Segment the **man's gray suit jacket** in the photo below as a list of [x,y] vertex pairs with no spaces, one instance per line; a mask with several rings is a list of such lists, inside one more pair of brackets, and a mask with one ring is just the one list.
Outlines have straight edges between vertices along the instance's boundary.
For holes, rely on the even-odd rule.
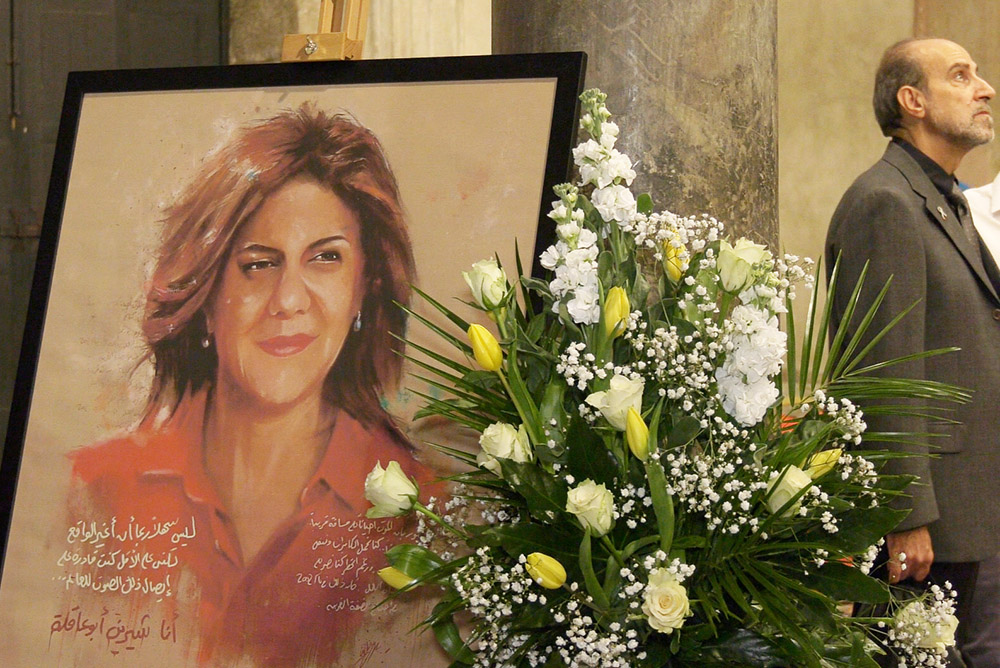
[[993,281],[997,279],[995,264],[987,269],[967,238],[948,203],[912,156],[892,142],[879,162],[859,177],[846,192],[833,216],[827,238],[826,257],[828,275],[839,253],[842,257],[833,313],[838,322],[866,260],[870,263],[856,323],[887,280],[893,280],[870,332],[876,332],[915,301],[917,305],[873,350],[867,359],[872,362],[932,349],[956,346],[962,350],[894,367],[887,374],[921,377],[965,387],[973,391],[971,403],[953,406],[947,416],[962,423],[955,425],[931,418],[866,416],[871,431],[930,433],[943,436],[917,439],[921,444],[877,444],[888,449],[935,453],[935,457],[912,457],[888,460],[885,472],[915,474],[921,479],[906,490],[912,495],[899,505],[913,509],[897,530],[929,525],[936,560],[947,562],[980,561],[1000,552],[1000,302]]

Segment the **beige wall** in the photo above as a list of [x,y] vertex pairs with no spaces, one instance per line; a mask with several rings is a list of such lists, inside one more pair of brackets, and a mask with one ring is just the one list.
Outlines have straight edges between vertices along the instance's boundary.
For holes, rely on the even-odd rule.
[[[790,0],[778,0],[778,106],[779,234],[784,251],[818,260],[822,257],[827,225],[840,198],[853,179],[878,159],[886,144],[875,122],[871,106],[874,71],[886,46],[913,33],[914,0]],[[796,306],[796,321],[803,322],[809,294],[800,293]],[[821,280],[820,296],[825,292],[825,280]]]
[[[915,35],[920,37],[931,36],[947,38],[962,44],[977,62],[981,73],[995,88],[1000,89],[1000,0],[915,0]],[[991,181],[1000,169],[1000,139],[975,149],[964,159],[957,173],[960,179],[974,186],[982,185]],[[1000,101],[994,100],[994,115],[1000,117]]]
[[[778,0],[778,55],[779,219],[780,239],[785,251],[818,259],[822,256],[827,226],[840,197],[855,177],[880,157],[886,142],[878,130],[870,104],[874,73],[883,50],[894,41],[912,36],[942,36],[963,44],[979,64],[982,74],[996,86],[1000,86],[1000,49],[996,43],[1000,28],[1000,0],[797,0]],[[1000,140],[971,151],[958,171],[959,178],[973,186],[989,182],[1000,168]],[[796,317],[801,323],[808,305],[804,295],[797,302]]]

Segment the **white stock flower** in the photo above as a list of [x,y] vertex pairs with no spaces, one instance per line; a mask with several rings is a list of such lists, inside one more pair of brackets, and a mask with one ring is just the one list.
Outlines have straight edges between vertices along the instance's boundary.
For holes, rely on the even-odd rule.
[[578,324],[593,324],[599,321],[600,313],[597,257],[599,252],[597,245],[597,235],[591,230],[569,223],[557,226],[557,233],[564,232],[567,236],[560,235],[560,240],[543,252],[540,257],[541,265],[555,274],[549,286],[555,300],[552,307],[553,312],[560,313],[560,307],[564,306],[574,322]]
[[[768,494],[767,505],[769,510],[773,513],[778,513],[784,505],[803,489],[811,484],[812,480],[810,476],[799,468],[793,465],[788,465],[782,474],[778,474],[769,481],[767,489]],[[801,498],[782,513],[781,517],[790,517],[797,512],[801,504]]]
[[601,137],[600,142],[603,147],[609,150],[613,148],[619,133],[619,128],[616,123],[610,121],[601,122]]
[[386,468],[382,468],[379,461],[366,478],[364,487],[366,499],[374,506],[367,513],[368,518],[376,518],[396,516],[402,515],[411,510],[418,496],[418,489],[414,482],[403,472],[397,461],[390,461]]
[[596,324],[600,319],[600,303],[597,283],[587,285],[579,285],[574,292],[573,297],[566,302],[567,311],[576,324]]
[[593,535],[601,536],[607,533],[612,526],[614,509],[614,500],[612,495],[603,484],[596,484],[592,479],[586,479],[567,493],[567,499],[566,510],[577,517],[583,526],[591,529]]
[[594,191],[592,195],[592,203],[606,222],[615,221],[619,223],[628,222],[636,215],[636,200],[629,189],[621,185],[610,185]]
[[665,568],[656,568],[651,571],[644,593],[644,601],[641,609],[646,616],[651,627],[660,632],[669,634],[674,630],[682,627],[686,617],[690,615],[690,605],[686,590],[677,580],[674,574]]
[[748,286],[753,277],[753,267],[757,264],[771,259],[771,255],[765,246],[754,243],[745,238],[740,238],[734,247],[724,240],[720,242],[720,248],[717,262],[717,266],[722,284],[725,290],[732,292],[739,292]]
[[582,230],[580,224],[574,220],[570,220],[567,222],[557,225],[556,231],[559,238],[569,244],[573,244],[577,243],[580,234]]
[[726,412],[744,426],[754,426],[765,416],[767,410],[778,398],[779,392],[775,384],[768,379],[764,378],[749,384],[744,381],[741,375],[735,375],[729,372],[724,367],[716,370],[715,374],[719,393],[723,408]]
[[570,211],[566,204],[560,200],[552,202],[552,209],[547,216],[556,221],[564,221],[570,217]]
[[752,306],[740,305],[733,309],[729,319],[735,330],[732,337],[734,348],[728,355],[724,363],[729,372],[743,375],[748,383],[754,383],[762,379],[770,378],[780,372],[786,352],[787,335],[780,330],[777,317]]
[[534,457],[525,427],[522,425],[518,428],[506,423],[494,423],[486,428],[480,436],[479,442],[482,449],[477,456],[477,463],[497,475],[501,476],[501,467],[496,458],[503,458],[518,462],[528,462],[533,461]]
[[619,431],[625,431],[627,422],[627,414],[630,407],[640,413],[644,386],[644,379],[633,380],[617,374],[611,378],[609,390],[590,394],[585,400],[587,404],[599,410],[611,425]]
[[478,261],[473,264],[469,272],[462,272],[463,277],[473,294],[474,300],[478,305],[487,310],[494,310],[502,304],[507,293],[507,277],[495,258]]
[[588,163],[596,163],[603,159],[606,155],[606,149],[600,143],[593,139],[589,139],[573,148],[572,152],[575,164],[581,169],[585,166],[589,166]]
[[751,305],[740,305],[734,308],[727,322],[728,331],[726,339],[730,346],[722,365],[715,372],[719,396],[725,410],[742,425],[749,426],[757,424],[778,397],[779,393],[771,378],[781,371],[786,351],[787,335],[779,329],[777,317]]

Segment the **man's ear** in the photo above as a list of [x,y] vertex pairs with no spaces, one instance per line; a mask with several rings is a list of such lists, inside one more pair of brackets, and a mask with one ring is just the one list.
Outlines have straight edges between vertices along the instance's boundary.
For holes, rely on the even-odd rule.
[[918,119],[925,118],[927,111],[926,98],[923,92],[919,89],[913,86],[906,85],[901,87],[897,92],[897,101],[902,113]]

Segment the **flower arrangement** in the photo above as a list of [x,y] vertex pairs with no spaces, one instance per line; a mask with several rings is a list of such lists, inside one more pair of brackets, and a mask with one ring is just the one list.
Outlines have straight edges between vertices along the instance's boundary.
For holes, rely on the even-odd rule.
[[[614,148],[618,131],[598,90],[584,92],[580,125],[589,138],[573,151],[581,182],[557,186],[551,215],[558,240],[541,256],[549,281],[519,274],[512,284],[496,259],[477,262],[465,276],[477,308],[486,312],[498,331],[466,322],[429,295],[420,294],[455,326],[455,332],[412,314],[460,351],[463,362],[417,347],[411,359],[447,397],[430,397],[421,415],[441,415],[481,434],[479,453],[435,446],[469,467],[454,478],[457,496],[438,512],[418,501],[419,489],[392,469],[373,471],[366,486],[374,515],[421,513],[452,542],[436,552],[428,530],[418,543],[392,547],[382,577],[402,594],[418,586],[441,588],[441,601],[426,622],[458,666],[877,666],[871,655],[890,651],[912,665],[940,665],[954,634],[953,599],[941,589],[901,602],[884,582],[870,576],[882,538],[904,515],[889,504],[911,480],[877,473],[885,454],[864,444],[890,435],[868,434],[859,402],[907,395],[936,400],[962,400],[962,392],[930,383],[871,375],[880,366],[863,366],[868,315],[862,313],[857,334],[848,339],[842,326],[823,354],[831,317],[812,301],[802,346],[796,351],[790,304],[797,288],[815,282],[808,260],[776,256],[750,239],[726,240],[719,220],[653,211],[651,199],[628,190],[635,175],[630,160]],[[848,616],[841,601],[855,601],[880,614]]]

